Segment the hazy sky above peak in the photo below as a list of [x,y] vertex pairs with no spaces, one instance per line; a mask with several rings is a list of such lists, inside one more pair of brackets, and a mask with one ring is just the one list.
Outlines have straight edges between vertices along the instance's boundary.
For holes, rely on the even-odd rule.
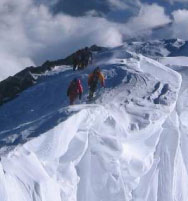
[[95,44],[106,46],[114,46],[121,45],[124,40],[132,38],[143,37],[146,39],[157,38],[172,38],[176,37],[184,39],[188,39],[188,0],[98,0],[9,0],[0,0],[0,60],[1,58],[0,69],[1,75],[0,80],[8,76],[13,74],[29,65],[40,65],[46,60],[52,60],[64,57],[79,48]]

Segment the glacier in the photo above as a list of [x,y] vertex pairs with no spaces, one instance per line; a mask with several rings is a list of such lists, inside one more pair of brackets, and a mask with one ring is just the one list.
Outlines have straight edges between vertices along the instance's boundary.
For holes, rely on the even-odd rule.
[[[188,141],[187,134],[188,106],[187,102],[188,92],[188,70],[185,56],[182,62],[181,57],[168,57],[167,51],[163,46],[160,52],[165,54],[153,58],[153,50],[151,57],[138,53],[133,46],[129,47],[125,44],[119,47],[109,48],[102,52],[95,53],[93,64],[83,71],[73,72],[69,66],[59,66],[39,77],[39,83],[26,90],[15,99],[0,107],[0,201],[139,201],[187,201],[188,193],[187,187],[188,183]],[[100,66],[106,78],[106,88],[98,90],[97,97],[92,103],[87,104],[87,81],[88,75],[96,66]],[[74,105],[69,107],[66,95],[67,84],[75,77],[79,77],[82,81],[84,88],[83,98]],[[135,43],[137,48],[142,43]]]

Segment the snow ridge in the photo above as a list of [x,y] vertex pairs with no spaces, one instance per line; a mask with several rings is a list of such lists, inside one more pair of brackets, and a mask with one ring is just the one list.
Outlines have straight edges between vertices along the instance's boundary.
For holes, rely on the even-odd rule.
[[[41,83],[26,91],[17,99],[3,106],[0,111],[4,117],[1,122],[2,128],[0,132],[0,138],[2,146],[0,168],[0,195],[1,201],[78,201],[96,201],[100,200],[107,201],[186,201],[187,191],[181,184],[188,181],[187,172],[187,165],[180,146],[180,124],[178,115],[176,111],[176,105],[183,77],[177,72],[166,67],[162,64],[147,57],[126,51],[125,45],[104,51],[95,55],[94,60],[95,64],[100,66],[106,78],[106,88],[99,91],[97,100],[92,104],[87,104],[87,92],[86,87],[88,73],[93,69],[90,65],[86,71],[76,73],[83,81],[85,91],[82,104],[67,106],[66,96],[58,93],[60,89],[65,87],[75,75],[66,67],[55,68],[54,72],[41,77]],[[18,119],[7,127],[11,114]],[[20,105],[25,102],[25,110],[20,118]],[[14,107],[14,112],[8,111]],[[10,144],[13,149],[9,152]],[[28,108],[33,108],[28,113]],[[181,165],[182,171],[179,171]]]

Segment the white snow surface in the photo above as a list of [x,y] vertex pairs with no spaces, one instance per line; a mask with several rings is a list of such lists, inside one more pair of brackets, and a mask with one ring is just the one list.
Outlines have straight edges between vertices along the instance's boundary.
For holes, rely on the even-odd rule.
[[188,57],[183,56],[179,56],[177,57],[165,57],[159,58],[159,62],[163,64],[169,66],[173,66],[171,67],[176,66],[181,66],[179,67],[184,66],[188,66]]
[[[89,66],[86,70],[73,72],[67,65],[55,68],[53,72],[48,73],[40,77],[40,83],[25,91],[18,97],[0,108],[0,140],[1,150],[0,173],[0,201],[187,201],[188,195],[188,140],[187,136],[188,130],[188,106],[187,102],[188,94],[188,68],[179,68],[177,72],[156,61],[135,53],[126,52],[126,47],[122,46],[104,51],[95,55],[93,66]],[[87,103],[87,82],[88,74],[99,64],[106,78],[106,89],[99,89],[95,100],[91,103]],[[66,89],[69,81],[76,76],[80,77],[84,86],[84,93],[82,101],[73,106],[68,106],[68,101],[66,95]]]

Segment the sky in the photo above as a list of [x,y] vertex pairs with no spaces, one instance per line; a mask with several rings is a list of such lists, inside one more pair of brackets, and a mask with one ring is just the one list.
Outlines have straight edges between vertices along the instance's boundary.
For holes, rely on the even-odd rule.
[[125,40],[133,38],[145,39],[166,38],[180,38],[188,40],[188,0],[98,0],[8,0],[0,0],[0,81],[12,75],[28,66],[35,66],[40,65],[47,60],[53,60],[63,58],[80,48],[94,44],[111,47],[121,45]]

